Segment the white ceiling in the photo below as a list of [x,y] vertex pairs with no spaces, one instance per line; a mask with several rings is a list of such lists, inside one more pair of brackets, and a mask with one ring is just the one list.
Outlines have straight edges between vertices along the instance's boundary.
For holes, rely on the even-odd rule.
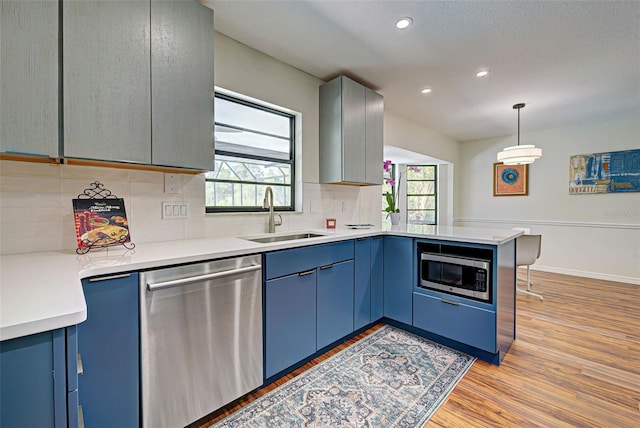
[[[464,141],[514,134],[517,128],[517,113],[511,106],[519,101],[528,104],[521,112],[521,133],[629,114],[640,114],[640,1],[505,1],[311,0],[206,0],[215,9],[215,26],[217,31],[323,80],[345,74],[381,93],[385,99],[385,109],[413,120],[459,141]],[[403,31],[394,28],[395,20],[405,16],[413,17],[414,25]],[[482,68],[492,69],[488,78],[475,78],[475,72]],[[424,96],[419,90],[428,86],[434,91]]]

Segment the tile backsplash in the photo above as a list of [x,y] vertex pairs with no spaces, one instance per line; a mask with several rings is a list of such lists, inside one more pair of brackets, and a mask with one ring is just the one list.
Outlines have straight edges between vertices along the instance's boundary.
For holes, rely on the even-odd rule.
[[[205,175],[180,175],[180,192],[176,194],[164,194],[164,173],[158,172],[84,166],[31,163],[1,160],[0,165],[0,254],[9,254],[48,251],[74,250],[76,246],[75,229],[72,211],[72,200],[94,181],[99,181],[116,195],[124,199],[132,241],[138,243],[196,238],[237,236],[263,233],[267,231],[267,215],[263,213],[239,214],[205,214]],[[346,223],[371,223],[379,226],[381,221],[381,186],[362,187],[303,183],[302,194],[302,212],[282,213],[283,224],[277,231],[324,228],[326,217],[336,218],[339,227]],[[162,220],[161,209],[163,201],[183,201],[189,203],[189,218]]]

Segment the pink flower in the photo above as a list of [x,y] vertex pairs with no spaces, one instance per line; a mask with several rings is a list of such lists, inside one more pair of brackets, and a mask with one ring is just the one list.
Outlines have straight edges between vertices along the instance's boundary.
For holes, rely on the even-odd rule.
[[[394,178],[385,178],[384,183],[393,187],[392,192],[387,191],[385,195],[387,204],[385,211],[388,213],[398,213],[397,201],[400,189],[399,189],[402,177],[407,171],[403,171],[399,174],[397,183]],[[383,165],[383,168],[386,173],[392,172],[392,160],[386,160]],[[416,166],[407,166],[407,170],[416,173],[420,173],[420,168]],[[396,183],[398,186],[396,189]]]

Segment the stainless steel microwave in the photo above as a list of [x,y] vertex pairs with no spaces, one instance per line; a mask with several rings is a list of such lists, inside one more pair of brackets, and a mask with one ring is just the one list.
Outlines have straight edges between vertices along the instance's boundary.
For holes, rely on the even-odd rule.
[[467,297],[486,302],[492,302],[490,277],[491,262],[486,260],[423,252],[420,255],[420,278],[419,287],[436,290],[451,294]]

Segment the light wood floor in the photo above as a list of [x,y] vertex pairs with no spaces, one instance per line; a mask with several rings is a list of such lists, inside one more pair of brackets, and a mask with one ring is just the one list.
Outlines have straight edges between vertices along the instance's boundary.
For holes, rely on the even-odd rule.
[[[640,286],[532,271],[533,290],[544,295],[544,302],[525,296],[517,296],[517,334],[515,342],[499,367],[480,361],[476,362],[426,425],[433,427],[640,427]],[[288,376],[262,389],[253,392],[193,425],[203,428],[236,410],[376,329],[378,325],[368,331],[308,363]]]

